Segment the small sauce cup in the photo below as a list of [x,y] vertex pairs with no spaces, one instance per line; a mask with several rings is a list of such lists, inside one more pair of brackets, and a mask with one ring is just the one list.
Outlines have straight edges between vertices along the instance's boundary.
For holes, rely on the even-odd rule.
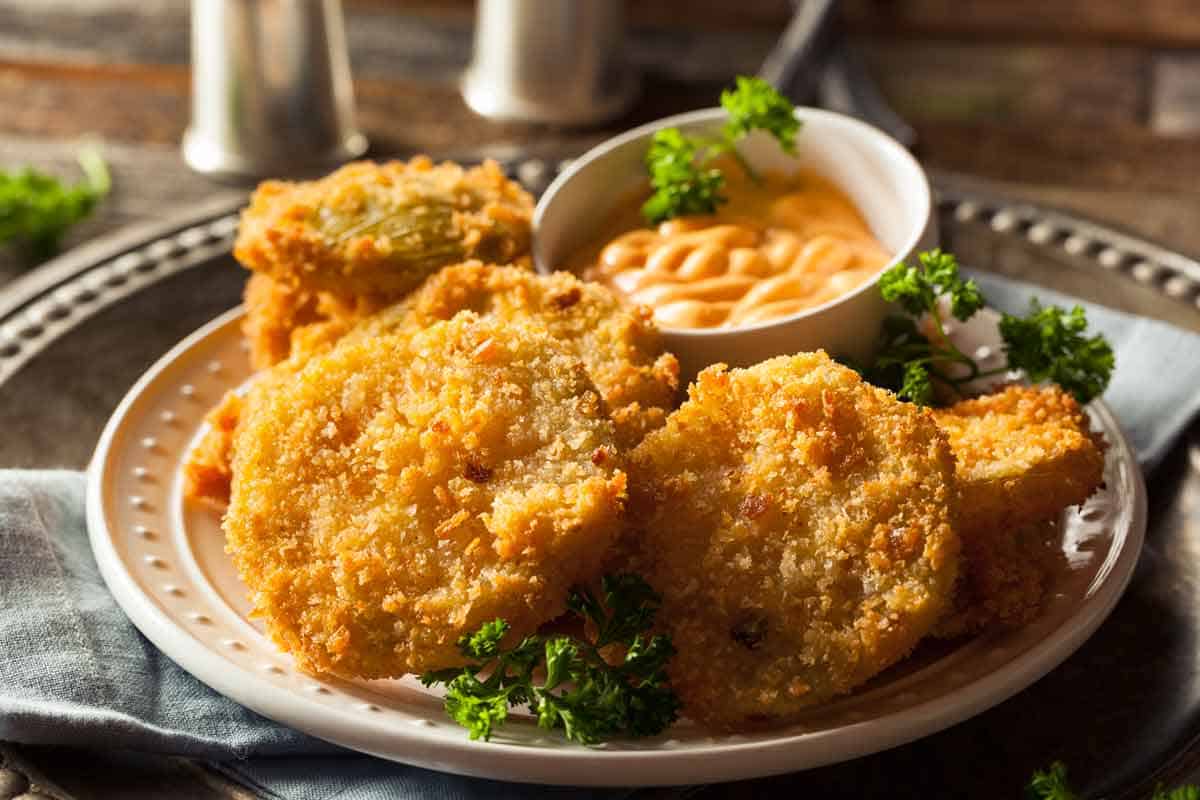
[[[803,167],[829,178],[853,201],[878,241],[893,256],[884,269],[936,245],[937,233],[930,186],[924,171],[904,147],[874,127],[844,115],[819,109],[797,108],[796,115],[804,123],[796,139],[797,155],[787,155],[769,135],[756,132],[739,141],[739,152],[756,170],[792,173]],[[726,122],[724,109],[714,108],[673,116],[638,127],[594,147],[565,170],[544,193],[535,210],[533,250],[536,268],[546,274],[568,263],[573,254],[593,243],[614,211],[648,181],[643,160],[654,132],[674,126],[689,134],[714,133]],[[698,371],[715,362],[745,367],[774,356],[823,348],[832,355],[859,360],[870,358],[889,306],[881,299],[877,275],[844,295],[799,313],[741,327],[688,329],[662,328],[665,346],[679,358],[682,379],[690,381]]]

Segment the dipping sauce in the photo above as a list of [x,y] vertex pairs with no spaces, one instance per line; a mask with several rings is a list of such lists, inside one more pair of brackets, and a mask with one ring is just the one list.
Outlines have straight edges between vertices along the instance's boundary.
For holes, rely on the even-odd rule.
[[734,164],[720,164],[727,180],[724,193],[728,200],[714,215],[681,217],[664,222],[654,229],[645,228],[639,212],[644,193],[632,198],[618,210],[597,242],[572,258],[566,267],[588,279],[605,285],[631,303],[649,306],[660,327],[676,329],[735,327],[768,321],[820,305],[855,289],[878,273],[891,260],[848,197],[830,179],[809,170],[790,175],[769,173],[756,183]]

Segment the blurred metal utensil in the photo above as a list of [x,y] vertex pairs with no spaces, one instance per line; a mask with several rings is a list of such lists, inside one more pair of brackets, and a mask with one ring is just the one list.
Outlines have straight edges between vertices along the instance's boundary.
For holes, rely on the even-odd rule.
[[893,110],[860,60],[846,42],[838,14],[837,0],[796,0],[793,17],[760,69],[758,74],[798,104],[816,104],[853,116],[879,128],[909,148],[916,145],[916,132]]
[[355,128],[351,79],[340,0],[192,0],[192,119],[183,141],[184,159],[195,171],[221,178],[258,178],[276,175],[303,175],[364,154],[368,140]]
[[800,0],[791,19],[759,70],[759,77],[765,80],[799,104],[814,103],[821,70],[835,43],[836,0]]
[[557,124],[589,124],[612,118],[627,110],[636,95],[637,83],[633,73],[621,59],[621,42],[624,29],[624,4],[615,0],[478,0],[473,59],[463,79],[462,90],[467,104],[479,114],[496,119]]
[[913,148],[917,141],[916,131],[891,107],[855,52],[844,44],[831,55],[822,73],[818,90],[818,100],[823,107],[853,116],[879,128],[908,148]]

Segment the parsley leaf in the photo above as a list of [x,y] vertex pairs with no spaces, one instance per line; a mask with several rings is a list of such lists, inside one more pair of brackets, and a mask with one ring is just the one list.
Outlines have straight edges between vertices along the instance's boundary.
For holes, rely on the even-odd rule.
[[724,175],[717,169],[708,166],[713,159],[726,154],[732,156],[755,181],[760,178],[737,151],[736,142],[753,130],[762,130],[772,135],[787,153],[796,152],[795,139],[801,125],[790,102],[764,80],[744,77],[737,77],[736,88],[722,92],[721,103],[730,117],[718,137],[698,137],[686,135],[676,128],[668,128],[655,132],[645,158],[653,194],[643,205],[642,212],[649,223],[656,224],[675,217],[713,213],[727,199],[720,193],[725,184]]
[[696,161],[697,146],[695,142],[681,133],[677,128],[666,128],[655,133],[646,157],[646,162],[654,192],[642,207],[643,214],[653,225],[675,216],[714,213],[719,204],[726,202],[726,198],[720,193],[726,181],[719,170],[702,168]]
[[85,149],[79,153],[78,158],[85,180],[68,187],[55,178],[28,168],[13,172],[0,172],[0,243],[15,241],[23,242],[36,258],[44,258],[56,252],[63,236],[69,228],[88,215],[111,188],[111,180],[105,161],[95,149]]
[[463,654],[476,659],[484,659],[493,657],[498,653],[502,639],[507,634],[509,627],[508,622],[498,619],[483,625],[474,633],[459,642],[459,647]]
[[1200,800],[1200,787],[1193,785],[1186,785],[1169,790],[1165,790],[1160,787],[1156,789],[1150,800]]
[[[445,708],[449,716],[468,730],[470,738],[487,740],[506,721],[510,706],[527,705],[543,729],[562,729],[567,738],[586,745],[619,735],[638,737],[658,734],[676,720],[680,704],[669,683],[664,667],[675,652],[668,636],[648,634],[661,600],[639,576],[624,574],[603,577],[599,599],[590,589],[573,589],[567,600],[568,609],[587,622],[596,633],[591,641],[564,635],[532,635],[507,651],[501,645],[510,628],[502,619],[486,623],[475,632],[459,639],[459,650],[469,661],[464,667],[428,672],[420,678],[425,685],[446,684]],[[611,664],[600,655],[601,648],[617,644],[625,652],[619,663]],[[540,683],[534,677],[540,666],[543,676]]]
[[1044,771],[1035,771],[1027,787],[1027,794],[1034,800],[1076,800],[1077,796],[1070,788],[1067,782],[1067,768],[1061,761],[1055,761]]
[[786,153],[795,155],[796,151],[795,139],[802,123],[796,118],[793,104],[761,78],[737,76],[735,90],[723,90],[720,100],[721,105],[728,113],[730,118],[724,130],[726,140],[733,141],[757,129],[765,131],[774,137]]
[[1101,335],[1086,336],[1087,322],[1084,310],[1079,305],[1068,311],[1056,306],[1041,306],[1035,298],[1026,317],[1004,314],[999,325],[1010,367],[1023,370],[1035,382],[1048,380],[1057,383],[1083,402],[1102,393],[1109,383],[1115,364],[1115,358],[1110,345]]
[[903,399],[907,399],[918,405],[925,406],[932,405],[934,398],[934,391],[931,374],[928,367],[919,362],[910,362],[905,365],[902,383],[896,394]]
[[[1069,785],[1067,778],[1067,768],[1063,762],[1055,761],[1045,770],[1036,771],[1026,787],[1026,795],[1033,800],[1078,800],[1078,796]],[[1200,800],[1200,787],[1193,785],[1184,785],[1167,791],[1159,785],[1148,800]]]
[[898,303],[914,317],[929,312],[936,308],[937,297],[947,295],[951,301],[951,314],[962,322],[975,314],[984,304],[981,292],[973,280],[964,280],[960,277],[959,266],[955,257],[938,249],[918,254],[918,267],[901,263],[884,273],[880,281],[880,289],[885,300]]
[[[1069,311],[1053,306],[1042,307],[1035,299],[1027,316],[1002,315],[999,327],[1007,362],[1004,366],[985,372],[946,335],[946,304],[952,317],[965,322],[987,304],[975,281],[963,279],[955,256],[937,249],[919,254],[916,266],[901,262],[882,274],[879,283],[882,298],[899,306],[905,315],[891,315],[885,322],[875,362],[868,369],[859,369],[867,380],[919,405],[932,405],[940,399],[961,398],[965,385],[979,378],[1022,369],[1032,382],[1054,381],[1083,403],[1103,393],[1109,382],[1116,362],[1112,350],[1101,334],[1088,336],[1086,314],[1078,305]],[[917,323],[927,321],[925,332]]]

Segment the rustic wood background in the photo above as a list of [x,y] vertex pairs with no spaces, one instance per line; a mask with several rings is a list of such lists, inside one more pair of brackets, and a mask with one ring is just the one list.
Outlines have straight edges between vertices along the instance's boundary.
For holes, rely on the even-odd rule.
[[[863,53],[889,98],[920,134],[919,154],[929,166],[999,180],[1027,197],[1088,212],[1193,253],[1200,253],[1200,188],[1200,8],[1184,0],[958,0],[847,0],[845,7],[853,44]],[[188,4],[178,0],[0,0],[0,165],[30,164],[70,172],[72,151],[82,137],[100,137],[116,167],[117,190],[101,214],[71,237],[76,242],[126,222],[154,218],[215,191],[214,185],[186,170],[179,158],[177,144],[188,119]],[[629,117],[591,131],[491,123],[469,113],[455,89],[456,76],[469,58],[473,3],[349,0],[347,14],[360,120],[378,154],[457,151],[484,144],[537,142],[582,147],[634,122],[711,103],[716,89],[734,73],[754,71],[790,13],[787,0],[643,0],[630,4],[629,56],[644,72],[644,96]],[[19,254],[7,254],[8,272],[18,268]]]
[[[929,167],[979,177],[1016,196],[1080,211],[1197,255],[1200,247],[1200,5],[1192,0],[846,0],[844,6],[851,45],[861,52],[893,104],[920,134],[919,155]],[[114,168],[115,191],[95,217],[72,232],[68,246],[131,222],[157,219],[217,192],[236,191],[190,173],[179,158],[178,143],[189,118],[188,4],[185,0],[0,0],[0,168],[26,165],[74,176],[73,154],[84,138],[99,138]],[[643,72],[643,97],[627,118],[590,130],[492,123],[470,114],[457,94],[456,79],[470,55],[473,2],[347,0],[347,19],[360,123],[372,141],[374,155],[459,152],[485,145],[551,145],[573,153],[633,123],[713,103],[717,90],[736,73],[754,73],[791,12],[788,0],[641,0],[631,3],[627,55]],[[245,797],[219,778],[181,760],[128,757],[119,770],[92,755],[55,749],[0,747],[0,761],[32,775],[46,792],[81,798],[119,796],[196,798]],[[33,266],[20,250],[0,248],[0,282]]]

